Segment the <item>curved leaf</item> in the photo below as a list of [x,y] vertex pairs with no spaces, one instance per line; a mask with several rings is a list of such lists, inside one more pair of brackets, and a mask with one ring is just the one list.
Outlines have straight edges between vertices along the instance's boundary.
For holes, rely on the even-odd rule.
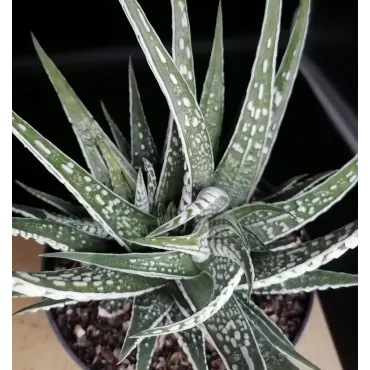
[[138,344],[136,357],[137,361],[135,370],[146,370],[150,369],[151,362],[155,351],[155,346],[157,339],[158,338],[149,337],[151,338],[145,338]]
[[91,253],[85,252],[81,253],[75,252],[55,252],[41,255],[44,257],[61,258],[94,265],[109,270],[157,278],[173,279],[186,278],[191,278],[200,274],[200,270],[195,265],[189,255],[179,252],[142,253],[117,254],[109,253]]
[[113,120],[106,107],[104,103],[102,101],[101,103],[101,107],[104,115],[110,127],[113,137],[118,148],[125,158],[129,161],[131,160],[130,156],[131,150],[130,146],[117,125]]
[[193,219],[197,216],[209,216],[214,215],[223,211],[227,207],[229,203],[229,199],[227,194],[223,191],[219,189],[213,187],[209,187],[202,190],[199,194],[197,198],[194,203],[190,204],[187,209],[182,212],[177,216],[166,223],[160,226],[149,234],[149,236],[155,236],[166,233],[188,222]]
[[148,213],[149,213],[150,206],[149,208],[149,202],[148,195],[141,168],[140,168],[138,172],[135,197],[135,206],[142,211]]
[[144,168],[147,174],[147,190],[148,194],[149,208],[152,213],[154,209],[155,198],[155,194],[157,189],[157,181],[155,171],[153,165],[147,159],[143,158],[144,166]]
[[211,143],[202,114],[194,96],[190,90],[185,80],[176,67],[170,56],[160,41],[157,35],[147,19],[142,9],[136,0],[120,0],[121,5],[136,35],[146,57],[147,61],[155,76],[167,100],[169,106],[177,125],[187,166],[187,174],[190,189],[197,193],[210,184],[212,177],[214,165]]
[[259,169],[266,138],[266,133],[270,130],[272,115],[273,91],[278,40],[280,27],[281,5],[281,0],[267,0],[264,19],[260,39],[254,64],[252,69],[251,76],[242,110],[233,135],[219,165],[214,175],[212,184],[228,192],[232,206],[237,206],[248,200],[260,175]]
[[135,167],[141,167],[143,158],[149,158],[154,165],[159,162],[159,158],[156,146],[148,125],[146,119],[143,108],[132,63],[130,58],[129,65],[129,78],[130,116],[131,138],[131,151],[132,165]]
[[221,2],[220,0],[218,9],[215,32],[212,50],[209,64],[203,87],[200,103],[200,107],[205,119],[206,125],[211,139],[214,156],[216,157],[222,128],[223,113],[224,107],[224,67],[223,44],[223,32],[222,9]]
[[41,301],[31,305],[25,307],[15,312],[12,316],[16,316],[40,311],[48,311],[51,309],[57,308],[64,307],[68,305],[73,305],[78,303],[77,301],[68,299],[57,300],[53,300],[49,298],[46,298]]
[[323,182],[306,192],[286,201],[275,203],[272,205],[283,209],[288,212],[285,214],[279,214],[274,211],[262,210],[255,212],[246,212],[251,206],[247,205],[236,208],[229,212],[238,219],[240,223],[254,231],[262,240],[266,244],[291,233],[316,219],[320,215],[325,212],[340,200],[357,184],[358,176],[358,154],[346,164],[339,170]]
[[12,287],[13,291],[32,297],[38,297],[42,296],[56,300],[67,299],[81,301],[117,299],[137,296],[157,289],[164,285],[166,281],[162,279],[155,279],[113,271],[93,266],[84,266],[84,267],[55,271],[48,271],[37,273],[29,273],[17,270],[13,270],[12,275]]
[[27,218],[20,218],[12,217],[12,235],[21,237],[25,239],[32,239],[41,244],[48,244],[52,249],[67,251],[102,251],[106,249],[107,245],[102,239],[91,235],[71,226],[53,221],[47,220],[42,220]]
[[29,218],[40,219],[46,218],[46,214],[45,210],[39,209],[37,208],[24,205],[12,204],[12,212],[21,216]]
[[86,171],[42,136],[25,121],[13,112],[13,133],[59,181],[61,181],[67,188],[87,210],[95,221],[100,223],[117,241],[121,245],[125,245],[122,240],[122,236],[139,236],[147,234],[148,227],[157,225],[157,219],[149,214],[144,213],[123,199],[118,196],[109,189],[89,175]]
[[259,289],[253,291],[253,294],[293,294],[301,292],[309,292],[317,290],[335,289],[345,287],[358,286],[358,275],[328,271],[320,270],[315,270],[313,271],[309,271],[297,277],[288,279],[278,284],[273,284],[263,288]]
[[24,184],[19,181],[15,180],[16,183],[21,187],[32,195],[50,205],[54,207],[63,213],[80,215],[84,213],[84,208],[78,205],[76,205],[47,193],[41,191],[33,188]]

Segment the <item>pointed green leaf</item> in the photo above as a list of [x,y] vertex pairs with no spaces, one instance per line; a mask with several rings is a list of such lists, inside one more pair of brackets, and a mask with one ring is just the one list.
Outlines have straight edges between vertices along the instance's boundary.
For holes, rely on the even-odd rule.
[[205,217],[217,214],[221,212],[226,209],[229,203],[229,199],[227,193],[219,189],[213,187],[209,187],[202,190],[199,194],[195,202],[191,204],[183,211],[177,216],[166,223],[160,226],[149,234],[149,236],[155,236],[166,233],[188,222],[193,219],[197,216],[205,216]]
[[124,169],[121,164],[119,159],[114,151],[107,145],[105,141],[98,137],[96,141],[99,149],[103,158],[108,169],[110,181],[109,184],[112,190],[118,195],[122,198],[126,200],[131,200],[133,197],[133,188],[131,188],[124,174]]
[[119,362],[122,362],[131,352],[144,338],[132,338],[131,334],[145,329],[154,327],[163,321],[163,319],[170,309],[173,303],[172,299],[163,289],[144,294],[135,298],[133,303],[130,324],[120,353]]
[[151,338],[144,338],[141,343],[137,346],[137,352],[136,357],[137,361],[135,370],[149,370],[151,364],[152,358],[154,354],[156,341],[157,341],[157,338],[153,337],[149,337]]
[[222,308],[232,295],[234,290],[239,283],[244,271],[236,265],[225,258],[219,257],[211,257],[205,262],[197,265],[212,277],[214,286],[214,290],[213,299],[203,308],[185,319],[169,325],[146,330],[132,335],[135,337],[155,336],[166,333],[172,333],[193,328],[207,320]]
[[141,100],[133,67],[130,58],[129,65],[129,77],[130,115],[131,137],[131,151],[132,165],[135,167],[141,167],[143,158],[150,158],[151,162],[155,165],[159,162],[159,158],[157,150],[145,116]]
[[[172,113],[170,114],[164,149],[163,163],[156,196],[156,204],[161,203],[166,205],[171,201],[177,201],[182,192],[184,171],[184,158],[182,150],[181,141],[177,126],[174,121]],[[174,64],[184,78],[191,92],[196,96],[196,89],[190,27],[186,1],[179,1],[171,0],[172,14],[172,56]]]
[[84,263],[90,264],[110,270],[150,277],[170,279],[189,278],[199,275],[200,271],[193,262],[191,256],[180,252],[139,253],[120,254],[106,253],[89,253],[85,252],[81,253],[75,252],[57,252],[41,255],[44,257],[61,258]]
[[155,279],[113,271],[93,266],[84,266],[84,267],[55,271],[48,271],[37,273],[29,273],[21,271],[13,270],[12,275],[12,289],[16,292],[32,297],[38,297],[42,296],[56,300],[67,299],[82,301],[112,299],[117,299],[131,297],[146,293],[159,288],[167,282],[162,279]]
[[104,115],[110,127],[113,137],[118,148],[125,158],[129,161],[131,160],[130,156],[131,150],[130,146],[117,125],[113,120],[106,107],[104,103],[102,101],[101,103],[101,107]]
[[101,251],[105,250],[107,246],[101,238],[95,237],[71,226],[53,221],[28,218],[22,218],[12,217],[12,235],[21,237],[25,239],[32,239],[41,244],[46,244],[56,250],[71,251],[79,250],[88,251]]
[[267,133],[271,124],[273,94],[278,38],[280,28],[281,0],[267,0],[263,25],[256,56],[252,71],[250,80],[240,116],[232,138],[220,163],[214,175],[212,184],[228,192],[232,206],[239,205],[248,200],[255,183],[260,176],[259,167]]
[[12,296],[13,300],[15,298],[28,298],[28,297],[24,295],[17,292],[12,291]]
[[207,128],[211,139],[214,156],[216,156],[218,148],[222,127],[224,104],[224,67],[223,44],[223,32],[222,9],[221,2],[220,0],[218,9],[215,33],[214,38],[211,56],[204,84],[200,101],[200,107],[204,116]]
[[83,207],[76,205],[47,193],[41,191],[33,188],[22,183],[16,180],[15,182],[25,190],[34,196],[48,204],[54,207],[60,211],[69,214],[75,214],[80,215],[84,213]]
[[171,236],[136,238],[127,239],[127,241],[138,245],[159,249],[183,252],[196,256],[199,258],[207,258],[209,254],[208,241],[208,232],[209,228],[207,220],[204,220],[196,226],[193,233],[183,236]]
[[195,97],[190,90],[185,80],[176,67],[173,61],[150,24],[142,9],[136,0],[120,0],[121,5],[135,33],[147,59],[147,61],[155,76],[167,100],[169,107],[177,125],[187,166],[185,183],[188,185],[185,188],[190,198],[192,190],[196,193],[210,184],[212,177],[214,166],[212,149],[210,140],[201,111]]
[[139,209],[144,212],[149,213],[149,202],[148,195],[141,168],[140,168],[138,172],[137,182],[136,185],[135,202],[135,206]]
[[[298,14],[289,42],[275,79],[274,88],[274,98],[273,102],[271,122],[266,131],[266,136],[259,165],[259,176],[256,180],[255,185],[257,185],[271,154],[275,142],[290,98],[299,69],[300,62],[304,47],[308,28],[310,12],[310,6],[311,0],[301,0]],[[249,196],[251,196],[254,189],[252,189]]]
[[288,279],[278,284],[273,284],[263,288],[252,291],[255,294],[293,294],[301,292],[309,292],[317,290],[335,289],[345,287],[358,286],[358,275],[321,270],[316,270],[312,271],[309,271],[297,277]]
[[267,244],[275,240],[291,233],[316,219],[320,215],[325,212],[341,199],[357,184],[358,174],[358,154],[356,156],[326,180],[308,191],[291,199],[273,204],[275,206],[286,210],[290,214],[279,214],[272,210],[262,210],[255,212],[246,212],[251,206],[247,205],[236,208],[229,212],[238,219],[241,224],[249,228],[259,235],[263,242]]
[[94,220],[98,222],[116,239],[119,244],[124,245],[121,236],[136,236],[147,235],[148,227],[157,225],[157,219],[152,216],[141,211],[123,199],[118,196],[109,189],[89,175],[89,173],[68,157],[35,130],[25,121],[13,112],[13,133],[59,181],[61,181],[86,209],[90,214]]
[[37,219],[42,218],[40,219],[46,218],[46,213],[44,210],[24,205],[12,204],[12,212],[22,216],[24,217]]
[[[182,349],[186,355],[190,364],[194,370],[206,370],[208,369],[207,365],[205,347],[205,342],[203,332],[199,328],[195,327],[194,328],[174,333],[174,334],[177,339],[178,344]],[[177,322],[184,319],[184,314],[182,313],[177,305],[173,305],[168,315],[172,323],[173,322]]]
[[153,165],[147,159],[143,158],[144,164],[144,168],[147,174],[147,190],[148,194],[149,208],[152,213],[154,209],[154,208],[156,189],[157,191],[157,181],[155,171]]
[[235,297],[232,297],[223,307],[223,308],[203,324],[211,338],[214,346],[228,369],[253,370],[266,370],[266,365],[262,354],[256,341],[254,333],[248,320],[244,314],[240,306]]
[[309,271],[312,271],[340,256],[349,250],[357,247],[358,239],[357,220],[323,237],[304,243],[298,248],[271,253],[258,253],[253,256],[253,261],[256,277],[254,285],[254,289],[258,289],[266,287],[270,285],[280,283],[288,279],[297,277]]
[[46,298],[36,303],[25,307],[15,312],[12,316],[14,316],[31,313],[41,311],[49,311],[50,309],[63,307],[69,305],[73,305],[78,303],[77,301],[68,299],[57,300],[53,300],[49,298]]
[[134,170],[129,163],[114,145],[95,120],[90,113],[77,96],[66,80],[51,60],[43,50],[37,40],[33,36],[33,43],[45,70],[57,93],[66,115],[75,133],[88,166],[92,174],[96,179],[104,184],[109,184],[109,174],[103,159],[97,149],[95,141],[97,137],[101,137],[116,153],[120,157],[122,165],[126,170],[125,174],[130,186],[134,186],[136,175]]
[[245,297],[239,294],[238,295],[238,301],[243,309],[245,315],[251,324],[254,330],[258,330],[271,344],[291,361],[302,364],[310,369],[321,370],[298,353],[282,332],[268,316],[251,301],[246,301]]

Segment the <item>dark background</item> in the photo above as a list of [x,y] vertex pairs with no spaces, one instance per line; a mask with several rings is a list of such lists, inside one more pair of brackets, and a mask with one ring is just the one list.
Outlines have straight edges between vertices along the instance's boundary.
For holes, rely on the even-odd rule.
[[[70,125],[65,117],[55,93],[38,60],[30,39],[31,31],[64,74],[81,99],[102,126],[106,127],[99,103],[102,98],[108,109],[127,137],[129,132],[127,64],[129,55],[132,56],[147,119],[159,147],[163,145],[168,117],[166,102],[147,64],[118,1],[66,0],[61,3],[36,0],[28,1],[13,0],[13,109],[61,149],[85,166]],[[297,174],[319,172],[340,167],[353,156],[344,138],[337,132],[302,76],[297,80],[284,122],[270,162],[266,170],[266,179],[275,185]],[[357,116],[357,1],[317,0],[313,2],[310,27],[305,54],[317,63]],[[264,1],[240,0],[223,0],[224,26],[226,97],[224,128],[226,134],[231,130],[238,116],[239,108],[247,86],[263,17]],[[320,293],[324,308],[334,340],[345,369],[357,369],[357,287]],[[208,0],[188,0],[199,96],[208,63],[211,47],[218,1]],[[13,136],[13,178],[45,191],[68,198],[69,194]],[[309,226],[311,236],[319,236],[357,218],[357,187],[338,205]],[[171,38],[171,9],[169,0],[140,0],[141,5],[164,43],[170,48]],[[327,268],[357,273],[357,250],[349,252],[339,260],[332,263]],[[284,0],[281,48],[286,44],[292,15],[299,1]],[[35,204],[35,200],[13,185],[13,202]]]

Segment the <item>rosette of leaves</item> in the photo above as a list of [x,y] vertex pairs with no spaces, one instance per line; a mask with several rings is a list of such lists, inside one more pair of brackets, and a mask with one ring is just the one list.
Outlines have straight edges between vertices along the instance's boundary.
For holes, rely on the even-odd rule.
[[[337,203],[357,184],[358,168],[357,155],[338,170],[307,177],[298,176],[281,185],[275,193],[257,202],[252,200],[274,145],[297,75],[309,24],[310,0],[301,0],[287,46],[278,69],[276,63],[282,5],[282,0],[267,0],[260,38],[245,97],[235,129],[225,151],[219,151],[224,107],[223,32],[221,4],[218,9],[213,47],[200,99],[197,98],[189,19],[185,0],[171,0],[173,39],[171,55],[165,48],[136,0],[119,0],[124,12],[133,29],[150,67],[168,103],[170,113],[163,154],[158,153],[145,116],[132,63],[129,68],[131,143],[126,140],[103,104],[103,109],[111,129],[114,141],[103,131],[35,39],[36,50],[61,102],[87,163],[88,171],[61,151],[18,115],[13,112],[13,133],[24,145],[76,198],[76,205],[32,188],[25,187],[29,192],[55,207],[55,212],[14,204],[13,235],[44,243],[57,251],[43,256],[81,262],[81,267],[58,271],[28,272],[13,270],[13,296],[43,297],[40,303],[24,308],[20,313],[49,309],[82,301],[103,300],[111,305],[127,298],[133,299],[132,318],[120,357],[121,362],[136,346],[138,357],[137,369],[149,368],[157,336],[174,332],[194,369],[206,369],[205,339],[216,348],[228,369],[295,369],[301,365],[313,370],[318,368],[298,353],[279,329],[251,300],[251,294],[292,293],[357,285],[357,275],[325,271],[321,267],[357,245],[357,220],[325,236],[299,245],[289,242],[289,237]],[[168,316],[170,324],[163,326],[163,318]]]

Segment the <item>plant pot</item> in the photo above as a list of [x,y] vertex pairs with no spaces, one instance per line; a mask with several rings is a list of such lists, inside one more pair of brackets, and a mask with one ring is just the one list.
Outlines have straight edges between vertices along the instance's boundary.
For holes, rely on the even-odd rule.
[[[80,369],[87,370],[91,369],[91,367],[83,362],[73,349],[68,341],[61,331],[60,327],[58,325],[55,310],[47,311],[47,316],[51,326],[57,338],[61,344],[64,349],[73,360]],[[309,318],[311,314],[314,295],[313,293],[308,293],[306,296],[305,312],[301,315],[302,319],[301,323],[295,334],[293,338],[291,338],[291,342],[296,345],[300,339],[302,334],[306,328]],[[49,258],[42,258],[42,270],[54,270],[54,260]],[[112,365],[107,365],[107,367],[99,367],[99,370],[114,369],[116,367],[108,367]],[[45,247],[45,253],[49,253],[53,251],[50,247]]]

